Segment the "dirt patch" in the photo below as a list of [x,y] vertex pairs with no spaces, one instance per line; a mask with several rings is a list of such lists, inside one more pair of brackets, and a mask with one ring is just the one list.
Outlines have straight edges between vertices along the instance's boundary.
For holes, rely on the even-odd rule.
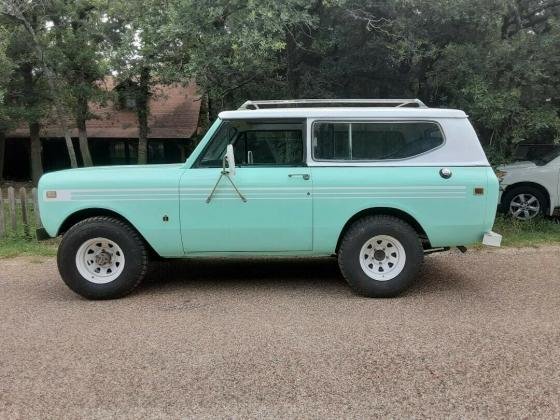
[[54,258],[21,258],[0,260],[0,418],[8,418],[209,417],[560,417],[560,246],[536,249],[515,249],[439,254],[428,257],[416,285],[398,299],[373,300],[354,296],[341,278],[334,259],[258,260],[249,261],[203,260],[159,264],[136,293],[120,301],[88,302],[69,291],[58,276]]

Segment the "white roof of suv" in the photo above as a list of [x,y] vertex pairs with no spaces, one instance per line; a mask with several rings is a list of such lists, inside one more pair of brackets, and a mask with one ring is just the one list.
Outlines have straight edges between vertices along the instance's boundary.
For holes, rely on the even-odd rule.
[[[316,100],[303,99],[305,100],[265,101],[248,101],[235,111],[226,111],[219,114],[221,120],[295,119],[308,119],[348,121],[380,119],[385,121],[400,120],[430,120],[438,123],[443,130],[444,142],[441,146],[422,154],[404,159],[375,161],[375,166],[434,166],[438,167],[455,166],[490,166],[474,129],[462,110],[429,108],[418,99],[379,99],[359,100],[355,99],[341,100],[322,99]],[[372,162],[360,161],[345,162],[323,161],[315,161],[311,155],[311,148],[307,148],[307,161],[310,166],[371,166]]]
[[423,102],[417,99],[298,99],[291,100],[246,101],[237,111],[227,111],[219,114],[221,119],[311,118],[340,118],[344,119],[367,118],[396,118],[400,119],[421,118],[467,118],[466,114],[461,110],[428,108]]
[[249,119],[302,118],[340,118],[345,119],[368,118],[385,118],[412,119],[416,118],[427,119],[432,118],[436,119],[443,118],[467,118],[467,116],[463,111],[451,109],[425,108],[367,107],[336,107],[320,108],[311,107],[307,108],[280,108],[249,110],[223,111],[219,115],[220,119]]

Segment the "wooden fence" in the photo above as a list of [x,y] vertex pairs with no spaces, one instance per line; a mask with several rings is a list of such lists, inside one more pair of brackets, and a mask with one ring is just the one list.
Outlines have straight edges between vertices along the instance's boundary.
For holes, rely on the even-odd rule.
[[29,191],[23,187],[16,191],[13,186],[4,189],[0,188],[0,238],[11,236],[22,236],[31,238],[35,234],[34,229],[41,226],[39,214],[37,188],[34,188]]

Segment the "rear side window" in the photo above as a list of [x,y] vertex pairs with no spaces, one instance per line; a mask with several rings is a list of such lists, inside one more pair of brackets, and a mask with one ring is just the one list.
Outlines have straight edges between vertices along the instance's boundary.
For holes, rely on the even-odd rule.
[[444,137],[438,124],[431,122],[361,122],[350,123],[325,122],[315,122],[313,126],[313,151],[315,160],[351,160],[349,161],[404,159],[418,155],[434,149],[442,145],[444,141]]

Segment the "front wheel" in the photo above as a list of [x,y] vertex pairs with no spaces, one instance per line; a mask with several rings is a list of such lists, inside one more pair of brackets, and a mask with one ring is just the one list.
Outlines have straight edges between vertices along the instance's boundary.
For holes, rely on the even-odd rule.
[[423,260],[423,248],[417,232],[407,223],[397,217],[380,215],[367,217],[359,220],[352,225],[345,234],[342,240],[338,255],[339,266],[343,275],[351,287],[356,293],[369,297],[392,297],[398,295],[408,287],[417,274]]
[[136,231],[128,224],[120,220],[108,217],[92,217],[78,223],[68,230],[64,235],[58,251],[57,262],[59,271],[63,280],[69,288],[78,294],[89,299],[111,299],[121,297],[133,291],[143,279],[147,270],[148,261],[146,247]]

